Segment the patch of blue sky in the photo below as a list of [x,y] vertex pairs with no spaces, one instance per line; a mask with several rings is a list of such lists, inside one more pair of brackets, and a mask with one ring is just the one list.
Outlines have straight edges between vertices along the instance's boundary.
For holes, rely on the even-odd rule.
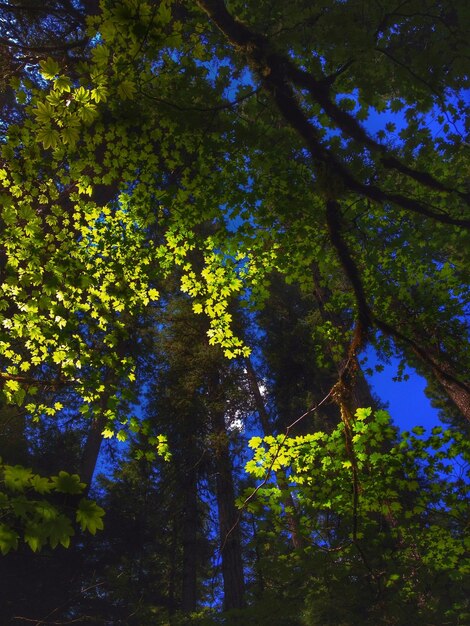
[[229,101],[235,100],[240,88],[256,88],[256,82],[251,71],[248,67],[237,69],[234,68],[230,58],[214,58],[209,61],[197,61],[195,65],[206,68],[207,73],[205,78],[213,87],[220,77],[220,73],[226,73],[227,77],[227,84],[222,93],[222,97]]
[[[436,427],[445,430],[449,427],[440,420],[438,410],[432,406],[431,401],[424,393],[428,382],[413,369],[407,365],[403,371],[399,372],[399,360],[393,358],[384,364],[383,360],[379,359],[373,348],[369,347],[366,351],[367,366],[374,370],[377,365],[379,370],[365,375],[372,391],[386,404],[386,409],[390,415],[393,423],[401,433],[412,432],[419,439],[426,441]],[[436,468],[438,475],[447,480],[461,480],[470,483],[470,466],[468,460],[461,454],[449,458],[441,460]],[[442,451],[449,451],[450,443],[442,443]],[[436,455],[436,451],[428,447],[427,452],[432,456]],[[412,431],[418,427],[423,427],[425,431]]]
[[[433,407],[430,400],[425,394],[427,383],[425,379],[415,372],[413,368],[406,366],[405,370],[399,376],[399,360],[393,358],[387,363],[380,359],[373,348],[369,347],[366,351],[367,365],[374,373],[365,375],[373,391],[386,405],[395,425],[402,430],[409,430],[416,426],[423,426],[428,430],[436,426],[442,425],[438,414],[438,410]],[[378,366],[378,371],[374,369]]]

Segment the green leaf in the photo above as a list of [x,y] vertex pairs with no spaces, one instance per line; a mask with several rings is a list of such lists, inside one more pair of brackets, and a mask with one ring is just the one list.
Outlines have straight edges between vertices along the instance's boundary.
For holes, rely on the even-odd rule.
[[10,500],[10,505],[13,511],[14,515],[18,518],[25,518],[33,512],[35,508],[35,504],[34,501],[30,501],[27,497],[23,496],[19,496]]
[[72,475],[64,471],[60,471],[58,476],[54,476],[50,479],[54,487],[57,492],[69,494],[73,495],[80,494],[86,486],[85,483],[80,482],[80,477],[76,474]]
[[78,116],[87,124],[91,123],[97,117],[97,112],[95,107],[92,103],[87,103],[80,108],[78,112]]
[[134,82],[130,80],[123,80],[119,85],[117,91],[119,97],[123,100],[128,100],[132,99],[136,91],[136,87]]
[[83,498],[80,502],[76,515],[76,521],[80,524],[82,531],[88,530],[93,535],[104,527],[102,518],[105,513],[103,509],[94,502]]
[[60,138],[60,134],[57,130],[50,128],[44,128],[38,131],[37,136],[38,141],[42,142],[44,149],[55,148],[57,145]]
[[5,383],[5,387],[11,391],[12,392],[16,392],[18,389],[19,391],[20,386],[19,382],[15,380],[7,380]]
[[69,145],[74,146],[78,140],[80,136],[79,129],[74,126],[65,126],[61,132],[62,139],[64,143]]
[[59,76],[54,82],[54,87],[58,92],[62,93],[66,93],[71,91],[71,80],[66,76]]
[[53,115],[53,110],[51,106],[48,102],[42,103],[44,102],[38,102],[36,110],[34,112],[35,118],[40,122],[45,123],[49,123]]
[[263,441],[261,437],[252,437],[248,443],[248,446],[253,449],[255,449],[259,448],[262,442]]
[[38,526],[36,525],[30,524],[25,531],[24,540],[29,546],[32,551],[35,552],[39,551],[41,547],[45,544],[45,540],[41,535],[43,534],[38,531]]
[[99,86],[91,90],[91,98],[97,103],[102,102],[106,102],[108,96],[108,92],[106,88],[102,86]]
[[53,488],[53,483],[46,477],[42,477],[38,475],[34,475],[30,480],[31,485],[36,492],[40,494],[49,493]]
[[367,419],[371,415],[372,411],[373,410],[369,407],[370,408],[359,408],[357,409],[355,414],[357,419],[361,421],[363,421]]
[[32,470],[19,465],[13,466],[6,465],[4,468],[4,480],[5,486],[13,491],[23,491],[29,484],[30,480],[32,476]]
[[2,523],[0,526],[0,550],[3,555],[5,555],[11,550],[17,549],[19,536],[13,529]]
[[63,362],[66,358],[68,353],[64,350],[60,349],[55,351],[54,352],[52,356],[53,362],[58,364]]
[[109,56],[110,52],[107,46],[102,45],[98,45],[93,48],[91,53],[94,61],[97,65],[103,65],[107,63]]
[[60,72],[60,67],[56,61],[49,57],[47,59],[39,62],[41,75],[47,80],[52,80]]
[[59,543],[67,548],[70,544],[70,539],[75,533],[71,523],[70,519],[63,515],[58,515],[49,521],[45,527],[51,547],[55,549]]

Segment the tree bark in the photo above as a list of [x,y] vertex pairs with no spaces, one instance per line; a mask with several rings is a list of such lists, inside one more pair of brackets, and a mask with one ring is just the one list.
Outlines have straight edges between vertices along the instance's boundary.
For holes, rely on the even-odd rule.
[[209,395],[216,399],[216,405],[211,413],[213,433],[213,456],[216,474],[216,492],[219,526],[219,536],[222,567],[224,598],[224,610],[239,609],[245,607],[245,586],[239,521],[240,517],[235,505],[235,490],[233,476],[233,470],[225,421],[225,415],[221,403],[217,402],[218,396],[224,396],[217,375],[212,377]]
[[[86,484],[84,495],[88,494],[91,488],[93,478],[103,439],[102,433],[106,425],[107,421],[105,414],[110,393],[106,390],[101,397],[100,402],[100,413],[92,419],[85,443],[79,469],[80,480]],[[105,380],[106,384],[109,381]]]
[[[328,310],[326,306],[331,295],[328,289],[321,285],[321,278],[318,266],[314,263],[312,266],[312,273],[314,289],[314,296],[317,301],[320,314],[323,321],[328,321],[342,332],[346,333],[348,329],[340,314]],[[374,399],[369,385],[364,376],[356,356],[354,356],[352,365],[355,372],[355,377],[350,399],[351,407],[353,413],[359,408],[376,407],[377,403]],[[339,375],[342,371],[343,363],[338,363],[336,358],[331,349],[330,353]]]
[[102,432],[106,424],[106,419],[104,416],[100,416],[92,420],[88,434],[85,443],[80,464],[79,471],[80,480],[86,484],[85,493],[86,495],[90,490],[103,438]]
[[182,485],[183,512],[182,529],[182,548],[183,552],[182,575],[182,610],[185,612],[194,612],[197,608],[197,602],[198,598],[197,587],[198,545],[197,535],[199,522],[198,509],[197,471],[193,463],[185,476]]
[[[464,418],[470,422],[470,387],[460,380],[449,364],[441,358],[430,353],[429,360],[433,364],[432,371],[434,376],[450,400],[461,413]],[[421,356],[415,352],[419,358]]]
[[447,379],[439,372],[435,372],[436,378],[446,392],[450,399],[466,419],[470,422],[470,393],[466,391],[460,386],[451,380]]
[[170,548],[170,552],[169,567],[170,565],[168,588],[168,600],[170,623],[172,623],[172,617],[176,610],[176,601],[175,597],[176,593],[176,580],[177,546],[177,522],[176,518],[173,518],[172,523],[172,532]]

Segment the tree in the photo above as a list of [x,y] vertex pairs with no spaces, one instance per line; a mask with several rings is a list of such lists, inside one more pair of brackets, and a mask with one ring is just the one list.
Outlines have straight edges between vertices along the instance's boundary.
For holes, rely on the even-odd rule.
[[[212,318],[212,340],[223,344],[228,354],[236,354],[241,344],[230,334],[226,298],[247,284],[255,297],[264,272],[275,267],[303,282],[310,280],[310,259],[317,259],[320,284],[333,273],[345,275],[350,285],[351,324],[357,322],[353,354],[376,329],[405,353],[414,353],[465,414],[468,393],[463,372],[465,355],[451,349],[451,338],[468,332],[465,322],[465,259],[462,250],[469,224],[465,214],[467,195],[458,178],[466,165],[460,139],[450,124],[443,139],[434,141],[425,114],[433,104],[454,119],[465,105],[458,95],[465,82],[459,57],[434,77],[426,61],[442,51],[442,28],[459,34],[466,12],[459,4],[451,15],[438,5],[439,30],[428,16],[416,24],[420,37],[428,37],[429,57],[418,57],[407,73],[392,52],[399,37],[413,49],[408,23],[416,19],[413,12],[383,14],[371,7],[365,24],[354,1],[317,12],[300,2],[273,17],[263,5],[236,20],[221,2],[199,2],[207,17],[194,6],[135,3],[110,5],[90,22],[90,35],[98,28],[101,38],[78,76],[66,77],[56,61],[43,62],[42,74],[51,83],[50,94],[23,86],[30,120],[10,130],[4,153],[3,183],[7,225],[29,221],[8,244],[8,299],[14,301],[11,332],[34,322],[38,333],[27,354],[7,356],[12,368],[54,360],[66,378],[83,379],[75,363],[93,361],[89,348],[76,336],[77,319],[57,312],[63,332],[57,334],[44,310],[47,289],[55,289],[46,274],[38,283],[36,264],[52,267],[65,288],[61,308],[86,313],[91,305],[113,359],[113,328],[120,307],[136,312],[154,293],[150,285],[172,262],[185,267],[181,285],[195,296],[197,310],[204,309]],[[371,111],[404,109],[408,125],[400,134],[401,146],[395,147],[370,136],[360,123]],[[241,227],[205,236],[194,227],[213,219],[223,226],[226,219],[220,207],[230,207],[232,221],[250,216]],[[439,346],[432,347],[402,323],[405,318],[438,329]],[[429,320],[424,320],[419,296],[430,280],[440,288],[434,292],[439,303]],[[330,27],[339,20],[350,25],[348,56],[330,41]],[[149,224],[157,221],[167,243],[155,249],[145,244]],[[271,160],[258,158],[273,143],[293,161],[273,165]],[[412,258],[421,267],[415,290],[402,277]],[[188,250],[199,246],[206,259],[203,273],[192,267]],[[31,305],[42,296],[43,302],[37,313],[14,313],[26,298]],[[18,273],[38,286],[34,295],[23,288],[15,295]],[[393,73],[394,99],[383,86],[384,66]],[[390,64],[361,63],[365,52],[388,59]],[[212,75],[205,67],[209,56],[227,69]],[[131,249],[138,272],[137,282],[126,269]],[[129,114],[139,95],[139,126]],[[94,284],[72,285],[77,275],[89,276]],[[327,237],[329,253],[319,262],[319,250]],[[258,23],[268,23],[268,35],[257,35]],[[297,40],[292,35],[292,19],[301,26]],[[250,86],[236,77],[250,70]],[[375,39],[361,37],[374,24]],[[267,220],[278,225],[272,233],[265,232]],[[403,242],[400,262],[395,258],[398,242]],[[97,271],[100,258],[109,274]],[[44,338],[58,347],[49,353]],[[274,168],[276,183],[266,189]],[[152,71],[154,59],[165,71]],[[314,49],[317,55],[306,60],[306,51]],[[34,132],[42,143],[42,151],[36,147]],[[77,248],[77,235],[88,233]],[[344,98],[358,88],[358,98]],[[21,214],[11,204],[18,197]],[[236,90],[235,100],[223,96]],[[299,256],[297,240],[305,242]],[[110,271],[118,291],[111,289]],[[47,229],[47,241],[37,239]],[[292,181],[299,185],[292,198]],[[419,70],[424,81],[413,78]],[[161,192],[160,207],[154,202]]]
[[[394,8],[371,2],[258,2],[113,0],[92,8],[84,23],[84,11],[73,3],[53,4],[44,18],[24,14],[10,2],[2,9],[15,16],[7,40],[16,104],[9,103],[0,155],[1,251],[0,351],[3,403],[25,408],[27,419],[62,418],[68,409],[44,391],[70,393],[78,415],[90,419],[90,435],[80,470],[90,483],[103,434],[125,440],[129,423],[139,431],[139,420],[129,421],[129,405],[140,395],[134,329],[156,304],[168,307],[164,285],[176,277],[208,337],[229,359],[248,358],[250,349],[233,319],[239,302],[253,312],[272,306],[277,277],[291,285],[302,314],[315,319],[333,379],[325,383],[324,404],[331,399],[344,426],[344,451],[352,454],[359,404],[370,404],[357,358],[368,343],[386,357],[393,355],[419,368],[449,401],[460,418],[470,419],[468,340],[468,271],[469,215],[467,134],[460,121],[468,110],[463,94],[468,85],[467,2],[411,1]],[[207,424],[223,439],[222,397],[235,393],[221,382],[228,365],[213,368],[205,423],[195,433],[188,414],[174,430],[175,440],[195,437],[196,448],[180,445],[190,456],[196,452]],[[312,371],[320,382],[320,370],[301,359],[297,377],[282,389],[279,372],[271,370],[278,392],[275,400],[285,423],[311,390],[307,378],[294,391],[294,384]],[[231,494],[230,446],[225,442],[212,459],[225,481],[219,491]],[[40,26],[53,30],[57,47],[38,59]],[[185,471],[187,510],[197,511],[197,476]],[[277,336],[271,326],[265,348],[265,362],[296,363],[266,346]],[[75,14],[72,32],[63,26],[63,10]],[[301,341],[307,350],[313,345],[308,323]],[[187,565],[188,589],[195,590],[193,564]],[[188,591],[186,608],[195,607],[195,594]],[[289,344],[301,325],[289,324]],[[355,455],[348,459],[357,478],[359,467]],[[369,123],[383,119],[383,128],[375,133]],[[195,541],[188,524],[187,545]]]
[[205,320],[195,316],[187,297],[174,295],[162,315],[157,318],[160,331],[155,333],[155,353],[159,368],[152,367],[151,394],[148,410],[156,429],[168,433],[168,442],[175,459],[175,487],[183,500],[181,541],[183,545],[182,600],[181,607],[187,613],[197,611],[201,594],[197,574],[203,559],[200,536],[207,525],[201,514],[203,499],[202,486],[205,481],[215,500],[218,522],[216,551],[220,552],[223,586],[223,601],[226,609],[240,608],[244,606],[244,577],[238,514],[235,504],[235,484],[229,433],[227,428],[230,406],[234,404],[239,412],[244,411],[238,390],[240,378],[238,368],[231,367],[218,348],[207,346]]
[[452,624],[466,618],[469,603],[461,596],[447,593],[451,587],[461,589],[468,577],[468,559],[462,541],[468,519],[467,494],[468,484],[459,477],[451,460],[460,455],[468,470],[468,444],[464,437],[436,427],[428,437],[423,437],[424,429],[419,426],[395,439],[389,416],[383,411],[377,411],[374,420],[369,420],[371,411],[359,409],[353,429],[353,448],[344,447],[345,425],[341,424],[330,434],[319,431],[306,436],[254,438],[249,444],[254,449],[253,458],[246,466],[249,472],[263,481],[248,506],[259,507],[260,502],[271,511],[277,532],[284,527],[281,503],[284,497],[270,475],[290,468],[289,486],[300,508],[303,532],[309,535],[312,553],[305,551],[296,564],[298,570],[290,576],[296,585],[304,585],[295,614],[305,616],[297,623],[320,624],[388,623],[393,624],[436,623],[435,617],[450,619]]

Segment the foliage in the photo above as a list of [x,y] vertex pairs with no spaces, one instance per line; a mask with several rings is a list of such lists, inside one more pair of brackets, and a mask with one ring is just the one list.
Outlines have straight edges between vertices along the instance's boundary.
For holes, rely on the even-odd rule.
[[[416,611],[413,623],[426,623],[434,613],[452,620],[467,620],[469,607],[464,604],[452,606],[445,594],[448,585],[463,589],[470,573],[468,536],[469,452],[468,441],[459,433],[437,427],[426,437],[421,426],[397,436],[387,412],[358,409],[352,428],[351,447],[345,446],[345,427],[342,423],[330,434],[319,431],[312,434],[294,437],[252,437],[253,459],[247,463],[246,470],[262,483],[246,506],[259,516],[260,505],[268,511],[275,532],[285,533],[287,511],[283,504],[283,494],[271,476],[284,468],[289,472],[289,487],[301,512],[302,531],[307,538],[309,547],[298,557],[298,567],[310,572],[305,610],[309,624],[354,623],[354,612],[360,611],[362,623],[374,623],[385,606],[389,623],[409,623],[411,611]],[[356,579],[356,592],[349,595],[351,603],[334,609],[332,604],[344,585],[352,585]],[[376,599],[365,610],[364,585],[370,586]],[[321,576],[315,565],[322,563]]]
[[[77,499],[85,488],[78,475],[61,471],[55,476],[43,477],[20,465],[13,466],[0,463],[0,479],[2,487],[0,494],[0,505],[2,520],[0,527],[0,550],[3,555],[18,548],[19,540],[24,541],[34,553],[47,544],[54,548],[60,544],[65,547],[69,547],[71,538],[75,533],[71,513],[75,510],[76,520],[83,531],[87,531],[94,535],[96,531],[103,528],[103,520],[104,510],[94,502],[85,498]],[[75,496],[76,504],[71,496]]]
[[[81,4],[72,0],[47,0],[41,4],[1,3],[0,44],[2,48],[0,170],[0,402],[18,408],[16,444],[25,465],[2,464],[0,551],[6,554],[26,542],[32,550],[68,545],[76,524],[93,536],[102,526],[102,508],[84,496],[83,476],[54,469],[49,479],[28,469],[34,438],[26,425],[57,419],[59,438],[67,449],[64,423],[77,433],[89,419],[83,450],[98,450],[102,439],[131,440],[138,461],[122,460],[114,484],[102,483],[115,525],[100,549],[94,543],[73,589],[95,588],[72,601],[57,600],[66,619],[79,621],[82,611],[132,623],[132,604],[136,620],[206,623],[268,623],[273,610],[280,624],[427,623],[468,620],[468,604],[459,589],[468,573],[464,552],[466,477],[451,474],[469,455],[459,421],[470,418],[468,141],[466,101],[469,3],[411,0],[394,7],[369,0],[332,1],[108,0]],[[250,607],[219,614],[195,612],[195,593],[186,607],[174,587],[185,557],[191,590],[205,588],[194,572],[208,577],[208,555],[196,546],[214,544],[214,530],[197,509],[210,504],[223,475],[232,486],[231,452],[242,449],[243,435],[227,432],[226,419],[246,414],[256,405],[264,432],[250,441],[255,458],[246,465],[251,480],[263,481],[247,503],[243,528],[254,563],[248,567]],[[383,411],[361,411],[349,418],[366,392],[357,356],[371,343],[383,359],[393,356],[421,371],[455,429],[397,436]],[[134,555],[124,546],[120,498],[128,516],[138,512],[147,525]],[[268,385],[267,399],[242,367],[253,346]],[[220,552],[238,533],[238,520],[222,541],[221,517],[234,507],[232,496],[218,498]],[[96,562],[115,545],[120,551],[107,561],[104,579],[95,583]],[[134,407],[147,392],[155,409],[144,421]],[[315,422],[304,420],[302,435],[291,436],[291,426],[305,409]],[[152,520],[147,505],[163,493],[164,506]],[[289,546],[297,523],[303,546]],[[167,588],[160,593],[152,589],[151,578]],[[325,399],[319,412],[311,408],[318,397]]]
[[[277,268],[306,288],[312,260],[319,265],[322,281],[332,274],[344,273],[353,286],[343,306],[353,307],[364,325],[375,324],[404,349],[414,349],[432,368],[461,379],[452,363],[444,364],[416,338],[415,327],[397,329],[402,309],[411,307],[425,329],[436,325],[446,333],[440,337],[439,353],[465,358],[454,337],[468,332],[460,320],[464,314],[465,242],[468,237],[464,196],[458,178],[466,166],[451,125],[442,139],[435,141],[426,125],[424,114],[434,104],[456,119],[465,103],[443,98],[444,84],[458,95],[463,79],[458,65],[433,78],[431,96],[424,98],[427,85],[410,79],[417,71],[429,75],[429,58],[416,57],[408,75],[397,61],[391,64],[397,96],[391,101],[383,79],[384,64],[356,62],[367,25],[355,26],[356,2],[318,12],[298,1],[282,15],[260,6],[248,16],[250,25],[234,35],[232,15],[215,18],[217,2],[199,2],[200,9],[184,6],[185,22],[177,18],[177,4],[128,1],[104,4],[100,14],[88,19],[88,37],[95,42],[88,57],[69,77],[55,58],[40,61],[41,85],[37,87],[27,78],[15,79],[15,87],[21,96],[24,122],[10,125],[2,151],[2,221],[8,230],[2,326],[9,335],[2,339],[6,400],[21,404],[26,396],[22,380],[35,380],[34,372],[47,366],[51,377],[73,382],[86,407],[97,403],[102,392],[101,365],[114,369],[123,395],[133,382],[133,361],[117,349],[126,326],[125,311],[132,319],[158,298],[157,284],[175,267],[181,268],[181,289],[195,298],[195,310],[210,317],[209,341],[222,345],[230,357],[249,351],[233,333],[228,299],[249,288],[251,302],[265,298],[267,273]],[[400,133],[401,148],[374,140],[357,121],[398,101],[406,108],[407,127]],[[397,28],[407,38],[409,17],[380,17],[372,6],[367,20],[377,22],[385,48],[378,46],[374,56],[390,58]],[[294,45],[288,34],[293,16],[301,23],[321,22],[321,38],[315,40],[316,55],[301,71],[298,66],[310,44],[306,29]],[[260,60],[240,42],[262,23],[268,24],[268,33],[283,32],[274,44],[269,38],[257,40],[258,57],[273,48],[272,60]],[[330,38],[332,25],[338,21],[349,26],[349,62]],[[269,99],[263,109],[237,76],[248,64],[254,91],[263,89]],[[301,119],[314,116],[324,125],[319,137],[309,140],[301,129]],[[274,81],[275,63],[286,63],[285,75],[279,76],[289,102],[281,100]],[[246,58],[228,50],[207,20],[207,14]],[[275,143],[291,160],[282,164],[266,157],[268,143]],[[310,99],[296,106],[287,93],[300,88],[310,89]],[[439,51],[439,38],[423,21],[421,34]],[[431,287],[438,306],[424,308],[423,300]],[[318,257],[325,236],[330,237],[328,255]],[[114,419],[121,403],[108,407],[108,418]],[[218,225],[215,234],[201,228],[207,222]],[[406,270],[412,262],[415,269],[409,285]],[[344,97],[355,98],[351,114]],[[227,228],[226,206],[235,228]],[[400,181],[401,196],[390,191]],[[30,410],[56,409],[29,404]],[[336,126],[342,140],[329,131]],[[372,43],[367,37],[363,44],[368,51]],[[367,181],[380,177],[379,187]],[[325,197],[332,211],[325,215]],[[348,223],[356,227],[343,236]],[[236,91],[233,102],[225,94]],[[436,153],[441,167],[435,171]]]

